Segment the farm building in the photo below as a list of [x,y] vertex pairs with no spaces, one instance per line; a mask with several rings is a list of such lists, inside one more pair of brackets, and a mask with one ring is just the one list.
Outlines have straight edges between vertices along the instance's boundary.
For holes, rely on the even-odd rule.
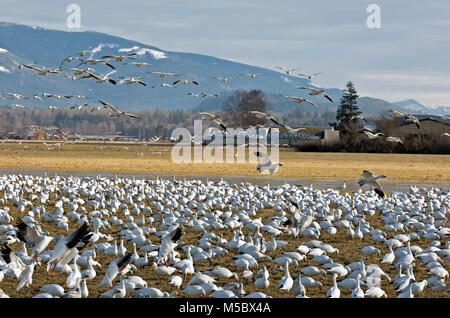
[[450,132],[450,119],[446,117],[442,116],[430,115],[413,115],[418,119],[420,124],[419,128],[413,123],[407,123],[406,125],[403,121],[398,127],[394,128],[393,132],[398,136],[415,135],[423,136],[428,135],[440,135],[446,132]]
[[[325,143],[333,143],[339,141],[339,131],[334,130],[332,127],[316,127],[302,127],[302,129],[294,133],[290,132],[286,128],[272,127],[272,128],[279,128],[279,144],[287,146],[295,146],[303,142],[312,140],[321,141]],[[238,145],[242,142],[251,144],[261,142],[265,140],[270,143],[272,132],[269,131],[269,128],[258,129],[253,131],[245,131],[246,128],[234,127],[230,127],[227,131],[227,135],[229,139],[230,133],[234,138],[234,143]],[[207,137],[203,144],[208,144],[214,137],[210,139]],[[223,134],[223,132],[216,130],[215,133]],[[224,138],[222,142],[226,143],[226,138]],[[241,141],[239,141],[239,137],[242,137]],[[297,129],[301,127],[293,127]]]

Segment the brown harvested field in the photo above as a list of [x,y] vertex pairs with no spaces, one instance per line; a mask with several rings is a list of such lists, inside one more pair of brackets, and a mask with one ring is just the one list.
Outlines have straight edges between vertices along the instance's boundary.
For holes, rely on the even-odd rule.
[[[171,147],[167,145],[104,144],[65,144],[59,150],[56,145],[49,150],[42,143],[0,143],[0,168],[50,171],[97,172],[103,171],[112,173],[131,174],[159,173],[170,174],[245,176],[253,177],[259,175],[255,170],[255,164],[174,164],[170,158]],[[281,147],[280,160],[284,165],[274,177],[301,178],[325,177],[330,178],[358,178],[363,169],[387,175],[389,179],[445,182],[450,180],[450,156],[323,153],[299,153]],[[372,241],[369,236],[361,240],[351,240],[345,236],[345,229],[338,229],[338,233],[332,236],[325,231],[321,232],[320,240],[339,249],[340,253],[328,255],[336,262],[346,264],[360,260],[361,255],[360,248],[370,244],[380,249],[382,255],[370,255],[364,264],[378,264],[392,279],[398,272],[393,266],[380,264],[381,257],[389,251],[386,245]],[[58,273],[51,277],[47,276],[45,265],[36,267],[33,277],[33,287],[16,292],[17,280],[11,277],[5,277],[0,286],[3,291],[11,297],[28,297],[41,293],[36,286],[52,283],[64,285],[67,275]],[[262,261],[259,266],[266,265],[270,273],[270,287],[263,292],[274,297],[293,297],[292,292],[282,292],[277,288],[284,271],[275,270],[277,265],[270,261]],[[159,275],[149,268],[138,269],[136,274],[146,280],[150,286],[166,291],[174,290],[167,284],[168,276]],[[284,234],[276,238],[290,243],[287,247],[266,254],[274,258],[281,255],[283,251],[295,251],[297,246],[310,238],[297,238]],[[323,287],[307,288],[307,296],[312,297],[324,297],[332,282],[330,275],[320,276],[313,277],[322,283]],[[216,258],[212,264],[199,264],[195,267],[201,271],[217,265],[229,267],[233,271],[242,272],[235,268],[232,257],[235,253],[229,253],[220,260]],[[101,281],[106,270],[106,265],[97,271],[97,277],[88,283],[90,297],[96,297],[108,289],[105,287],[97,290],[95,286]],[[182,240],[187,244],[198,244],[199,234],[188,227]],[[426,266],[419,261],[413,270],[418,282],[428,276]],[[366,220],[376,228],[383,229],[384,224],[378,219],[382,216],[379,211],[373,216],[366,216]],[[68,234],[51,224],[42,223],[43,230],[48,231],[53,235],[64,235]],[[448,297],[448,292],[434,292],[427,288],[419,297]],[[257,218],[261,217],[265,224],[268,217],[279,214],[272,209],[265,209],[258,212]],[[290,267],[290,273],[294,278],[297,270],[310,265],[317,265],[308,260],[300,262],[298,268]],[[397,294],[389,283],[383,280],[382,287],[390,297],[396,297]],[[96,260],[105,265],[115,258],[99,253]],[[216,234],[221,235],[228,240],[232,238],[233,230],[216,230]],[[423,239],[411,243],[424,249],[430,245],[431,240]],[[16,220],[19,216],[17,206],[10,204],[10,213]],[[256,290],[251,282],[246,284],[244,289],[248,294]],[[148,238],[155,244],[159,244],[161,239],[151,234]],[[341,288],[341,297],[350,297],[351,292]],[[443,258],[443,266],[448,270],[450,266],[450,260]],[[49,211],[54,211],[54,201],[44,207]],[[217,285],[221,286],[230,280],[219,279]],[[70,231],[75,230],[78,225],[70,222]],[[15,251],[19,250],[21,246],[16,243],[11,247]],[[388,232],[387,240],[397,233]],[[137,152],[144,153],[144,157],[136,157]],[[444,245],[450,238],[446,238],[440,241]],[[110,233],[118,230],[113,224]],[[130,251],[132,246],[126,242],[126,246]],[[266,241],[270,241],[270,236],[265,234]],[[244,226],[243,232],[247,235],[248,231]],[[184,252],[180,252],[181,257],[185,257]],[[187,284],[184,280],[182,288]]]
[[[388,252],[387,246],[381,243],[374,242],[367,234],[362,240],[350,239],[345,235],[346,229],[338,229],[338,233],[332,236],[325,231],[321,231],[320,240],[338,249],[339,253],[328,254],[336,263],[347,264],[360,260],[361,255],[360,248],[368,245],[372,245],[380,249],[381,255],[374,254],[366,257],[365,265],[377,264],[393,279],[398,271],[393,265],[380,264],[381,257]],[[33,286],[29,288],[24,287],[21,291],[16,293],[17,279],[6,276],[0,284],[0,288],[11,297],[31,297],[40,293],[38,286],[54,283],[65,286],[67,275],[56,272],[55,276],[47,276],[45,264],[35,268],[33,279]],[[270,273],[270,285],[264,292],[269,296],[286,298],[295,296],[291,292],[282,291],[277,288],[280,280],[285,272],[276,270],[280,266],[269,260],[261,260],[259,268],[266,266]],[[138,270],[135,274],[147,281],[149,287],[155,287],[168,292],[176,289],[168,284],[168,276],[155,273],[149,266]],[[103,264],[101,270],[96,267],[97,275],[93,280],[88,282],[89,297],[97,297],[110,288],[105,287],[98,289],[94,288],[102,279],[106,270],[106,265],[117,257],[108,257],[99,251],[95,260]],[[288,246],[265,254],[273,258],[280,256],[285,251],[296,251],[296,247],[312,238],[294,238],[286,234],[278,235],[276,240],[283,240],[289,242]],[[215,266],[224,266],[239,274],[242,270],[235,267],[232,257],[236,253],[229,253],[220,259],[215,259],[212,263],[194,265],[200,271],[211,269]],[[313,277],[322,283],[323,287],[307,287],[307,297],[325,297],[327,291],[332,285],[331,275],[317,275]],[[185,244],[197,244],[201,235],[190,228],[185,228],[185,234],[181,237]],[[414,272],[417,282],[429,277],[426,266],[421,262],[417,262],[414,268]],[[311,261],[309,256],[308,260],[301,261],[296,269],[293,265],[289,267],[291,276],[295,278],[297,271],[304,267],[312,265],[322,268]],[[375,228],[382,229],[384,225],[379,219],[381,217],[379,212],[372,216],[365,216],[366,220]],[[56,235],[68,235],[65,231],[59,229],[54,225],[43,222],[42,229]],[[427,287],[420,295],[420,297],[449,297],[448,292],[435,292]],[[381,288],[387,293],[388,297],[397,297],[393,287],[383,278]],[[265,209],[260,211],[256,217],[261,217],[265,224],[268,217],[279,214],[272,209]],[[230,241],[234,233],[232,229],[226,230],[216,230],[215,233]],[[424,249],[430,245],[431,240],[422,239],[418,241],[413,241],[411,245],[417,245]],[[252,281],[244,284],[244,290],[248,293],[257,291]],[[15,218],[19,217],[16,205],[10,205],[10,214]],[[154,235],[149,235],[152,244],[160,244],[160,238]],[[341,288],[341,297],[351,297],[351,291]],[[217,285],[221,286],[228,282],[235,281],[231,279],[217,279]],[[443,258],[443,268],[450,269],[450,260]],[[11,247],[13,251],[21,250],[21,246],[15,242]],[[54,210],[54,201],[50,201],[45,210]],[[69,233],[79,226],[71,221]],[[118,230],[113,224],[110,231],[101,231],[110,234]],[[190,275],[183,281],[182,290],[191,277]],[[125,241],[125,245],[130,252],[133,246]],[[388,232],[387,240],[397,233]],[[249,230],[244,227],[243,231],[247,238]],[[181,259],[186,257],[185,253],[180,249]],[[270,241],[270,235],[264,234],[266,241]],[[444,245],[450,238],[446,238],[440,241]],[[183,296],[179,289],[177,297]],[[84,266],[80,266],[80,270],[86,269]],[[53,243],[48,248],[54,248]],[[252,270],[256,274],[257,268]]]
[[[142,174],[151,173],[190,175],[230,176],[243,176],[254,177],[262,175],[255,170],[256,163],[174,163],[171,158],[172,145],[121,143],[95,143],[63,144],[60,148],[53,146],[48,147],[41,142],[6,142],[0,144],[0,169],[15,169],[70,172],[104,172],[122,174]],[[389,180],[408,180],[442,182],[450,182],[450,155],[384,154],[350,153],[301,153],[289,148],[280,148],[280,161],[283,165],[273,177],[280,178],[296,178],[301,179],[318,178],[341,179],[358,178],[364,169],[369,170],[376,174],[385,174]],[[143,152],[143,156],[136,155]]]

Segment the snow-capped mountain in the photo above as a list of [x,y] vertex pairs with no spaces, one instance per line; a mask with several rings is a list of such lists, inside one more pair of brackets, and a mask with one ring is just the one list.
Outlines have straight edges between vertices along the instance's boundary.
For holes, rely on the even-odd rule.
[[[89,31],[81,32],[71,32],[52,30],[11,23],[0,23],[0,94],[15,93],[27,96],[44,92],[62,95],[84,95],[88,100],[78,101],[51,98],[16,100],[0,100],[0,106],[18,103],[27,106],[47,107],[51,105],[65,107],[71,106],[75,103],[86,102],[91,106],[99,106],[99,99],[110,103],[121,109],[137,111],[148,109],[193,109],[201,106],[206,109],[220,108],[225,96],[238,89],[261,89],[267,97],[271,108],[281,112],[287,112],[299,106],[309,111],[324,111],[336,108],[343,93],[341,89],[331,88],[325,89],[335,103],[331,103],[321,96],[309,96],[307,90],[297,89],[298,86],[316,87],[306,78],[294,76],[289,76],[281,72],[198,54],[167,51],[153,46],[102,33]],[[80,65],[80,60],[67,61],[62,65],[63,73],[40,76],[37,72],[27,68],[19,69],[13,62],[32,65],[41,68],[59,68],[62,60],[83,50],[92,51],[80,58],[84,59],[102,59],[102,56],[135,53],[134,59],[127,59],[122,62],[107,59],[115,69],[103,64],[92,65],[86,64]],[[72,80],[73,72],[70,68],[86,68],[94,68],[97,75],[107,75],[116,80],[117,84],[106,83],[96,83],[93,78]],[[368,97],[360,100],[362,110],[372,114],[384,111],[378,107],[383,104],[383,108],[404,109],[384,101],[380,103]],[[308,99],[321,106],[319,110],[305,104],[298,105],[279,94],[296,96]],[[120,83],[121,77],[139,77],[146,85]],[[194,97],[187,93],[201,93],[216,94],[223,97]],[[178,76],[161,77],[150,72],[167,72],[179,74]],[[191,82],[172,84],[177,79],[196,80],[197,86]],[[138,67],[132,62],[144,62],[152,65]],[[242,74],[262,74],[253,79]],[[215,77],[232,78],[225,82]],[[172,85],[174,87],[160,87],[163,83]]]

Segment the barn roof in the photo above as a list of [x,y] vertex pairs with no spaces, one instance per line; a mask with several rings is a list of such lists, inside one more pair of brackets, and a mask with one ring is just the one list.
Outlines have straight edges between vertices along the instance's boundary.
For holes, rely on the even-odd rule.
[[[444,116],[436,115],[412,115],[415,116],[419,121],[430,120],[450,125],[450,118],[446,119],[444,119]],[[402,126],[407,124],[403,121]],[[411,123],[406,123],[409,124]],[[447,117],[446,115],[445,117]]]

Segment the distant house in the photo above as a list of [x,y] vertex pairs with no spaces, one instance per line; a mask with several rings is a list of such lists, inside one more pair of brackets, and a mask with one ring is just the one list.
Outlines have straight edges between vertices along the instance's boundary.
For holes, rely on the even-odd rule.
[[398,127],[394,128],[393,133],[397,136],[401,136],[412,135],[421,136],[434,135],[438,136],[446,132],[450,132],[450,119],[444,119],[443,117],[435,115],[413,115],[419,120],[420,125],[419,129],[415,123],[406,123],[403,121]]

